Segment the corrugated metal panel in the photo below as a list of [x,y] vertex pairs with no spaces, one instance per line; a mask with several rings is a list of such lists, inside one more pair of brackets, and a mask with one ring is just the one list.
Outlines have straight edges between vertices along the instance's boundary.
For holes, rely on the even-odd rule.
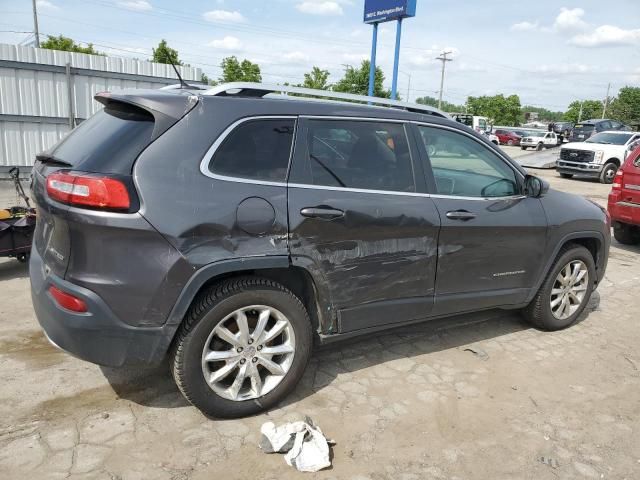
[[[177,79],[172,66],[127,58],[107,57],[11,45],[0,44],[0,60],[65,67],[68,62],[72,68],[85,69],[103,72],[102,77],[89,75],[81,71],[71,76],[75,119],[86,119],[103,107],[92,99],[96,93],[108,90],[113,91],[126,88],[158,88],[167,84],[167,78]],[[67,77],[63,72],[39,71],[35,65],[33,69],[0,67],[0,114],[69,118],[69,105]],[[52,146],[70,129],[67,125],[8,121],[0,119],[0,166],[32,165],[35,154]],[[201,69],[190,67],[178,67],[183,78],[188,81],[200,81]],[[157,83],[151,78],[140,79],[109,78],[108,71],[117,74],[141,75],[158,78]]]

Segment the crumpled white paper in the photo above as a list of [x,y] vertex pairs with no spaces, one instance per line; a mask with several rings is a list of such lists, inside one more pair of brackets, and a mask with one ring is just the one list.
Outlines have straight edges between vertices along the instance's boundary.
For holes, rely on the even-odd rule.
[[286,453],[285,458],[286,463],[302,472],[316,472],[332,465],[329,459],[329,442],[325,437],[320,428],[314,425],[308,417],[304,421],[292,422],[276,427],[273,422],[265,422],[260,429],[263,436],[260,443],[260,448],[266,453]]

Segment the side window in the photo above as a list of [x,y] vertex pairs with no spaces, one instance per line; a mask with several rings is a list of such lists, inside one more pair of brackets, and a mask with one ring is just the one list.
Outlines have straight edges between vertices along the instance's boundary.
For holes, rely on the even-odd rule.
[[314,185],[406,192],[415,192],[415,185],[413,171],[407,139],[403,124],[366,121],[330,120],[309,120],[307,134],[307,161],[310,170],[311,180]]
[[287,174],[295,126],[295,121],[291,119],[256,119],[242,123],[231,132],[216,151],[209,164],[209,170],[218,175],[276,182],[285,182]]
[[424,165],[427,172],[431,167],[435,180],[438,194],[444,195],[487,198],[517,195],[518,187],[515,171],[504,161],[481,143],[463,134],[439,128],[419,126],[420,135],[426,149],[431,165]]
[[604,131],[612,129],[611,122],[607,121],[604,122],[602,122],[597,125],[597,130],[600,131]]

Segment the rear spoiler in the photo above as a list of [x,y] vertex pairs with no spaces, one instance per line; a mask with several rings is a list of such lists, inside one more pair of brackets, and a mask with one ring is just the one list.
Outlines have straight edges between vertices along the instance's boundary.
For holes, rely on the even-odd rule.
[[154,118],[155,122],[155,126],[152,139],[157,138],[196,106],[199,101],[198,95],[188,94],[182,94],[171,91],[128,89],[112,92],[100,92],[95,95],[94,99],[106,107],[113,103],[125,104],[134,106],[149,112]]

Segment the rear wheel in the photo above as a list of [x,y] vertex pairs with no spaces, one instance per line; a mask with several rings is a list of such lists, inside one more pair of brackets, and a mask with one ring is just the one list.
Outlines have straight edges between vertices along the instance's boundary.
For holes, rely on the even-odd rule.
[[301,377],[311,354],[312,342],[311,324],[305,307],[293,293],[274,281],[252,277],[244,277],[223,282],[204,292],[191,308],[172,348],[172,372],[177,385],[187,400],[206,414],[214,417],[231,418],[250,415],[272,407],[293,390]]
[[640,242],[640,227],[619,222],[615,222],[613,226],[613,230],[614,236],[617,241],[622,244],[629,245],[634,245]]
[[600,175],[600,182],[604,184],[611,184],[613,181],[619,166],[612,162],[609,162],[605,164]]
[[524,311],[525,318],[536,327],[550,331],[563,329],[574,323],[583,311],[592,293],[596,273],[594,260],[590,252],[584,247],[577,245],[570,245],[563,248],[550,271],[533,300]]
[[569,179],[573,178],[573,174],[565,173],[561,173],[559,174],[562,178]]

